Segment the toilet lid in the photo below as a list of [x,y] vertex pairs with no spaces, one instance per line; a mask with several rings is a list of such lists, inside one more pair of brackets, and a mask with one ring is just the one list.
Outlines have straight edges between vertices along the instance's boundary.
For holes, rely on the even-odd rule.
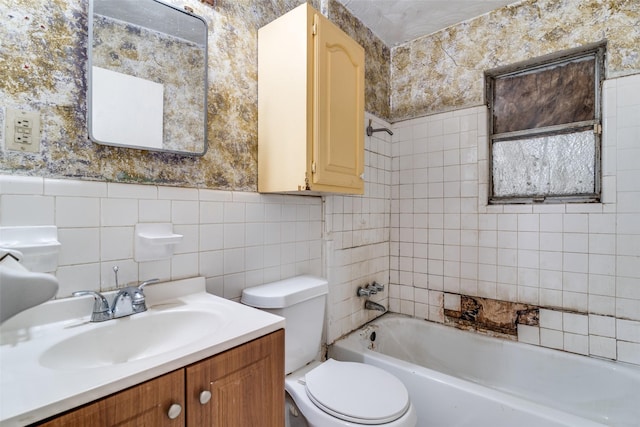
[[379,368],[361,363],[336,361],[329,359],[305,375],[306,391],[310,399],[323,411],[343,420],[371,425],[381,424],[393,421],[401,417],[407,410],[410,403],[407,389],[401,381],[394,376]]

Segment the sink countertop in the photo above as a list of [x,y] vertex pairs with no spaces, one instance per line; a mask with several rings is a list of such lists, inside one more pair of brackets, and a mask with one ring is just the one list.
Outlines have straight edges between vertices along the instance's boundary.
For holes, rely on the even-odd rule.
[[[128,317],[97,323],[89,323],[93,301],[93,297],[69,298],[51,301],[23,312],[2,324],[0,331],[0,426],[22,426],[41,420],[165,374],[283,328],[286,322],[281,317],[206,293],[204,278],[199,277],[147,286],[145,291],[149,311]],[[144,317],[185,311],[212,313],[216,324],[202,337],[182,346],[136,360],[97,366],[68,367],[68,364],[53,368],[43,362],[46,351],[65,340],[96,329],[110,326],[119,321],[128,327]]]

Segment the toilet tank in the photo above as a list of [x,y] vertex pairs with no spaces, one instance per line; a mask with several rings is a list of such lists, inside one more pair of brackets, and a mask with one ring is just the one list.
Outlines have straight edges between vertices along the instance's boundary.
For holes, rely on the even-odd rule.
[[285,318],[285,373],[288,374],[304,366],[315,359],[320,349],[324,320],[326,297],[328,290],[328,282],[324,279],[309,275],[304,275],[245,289],[242,294],[241,303],[267,311]]

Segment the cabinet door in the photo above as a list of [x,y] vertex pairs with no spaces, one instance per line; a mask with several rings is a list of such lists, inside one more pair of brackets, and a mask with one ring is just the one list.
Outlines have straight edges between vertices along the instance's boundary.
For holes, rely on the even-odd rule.
[[187,396],[187,421],[190,426],[244,427],[250,426],[271,427],[282,427],[284,423],[284,331],[280,330],[271,334],[225,352],[186,368]]
[[316,101],[314,140],[314,162],[312,168],[314,184],[355,189],[354,193],[364,193],[364,182],[361,176],[364,171],[364,49],[336,26],[320,15],[316,14],[316,31],[314,43],[315,83],[314,97]]
[[[107,397],[57,417],[39,425],[49,427],[138,427],[142,426],[167,427],[179,427],[185,425],[184,399],[184,370],[181,369]],[[175,419],[170,419],[168,415],[170,407],[175,404],[180,405],[182,410]]]

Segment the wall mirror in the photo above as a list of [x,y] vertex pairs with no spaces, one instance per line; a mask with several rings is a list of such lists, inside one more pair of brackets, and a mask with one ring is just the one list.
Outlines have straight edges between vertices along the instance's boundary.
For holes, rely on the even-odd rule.
[[87,115],[90,139],[99,144],[192,155],[203,155],[207,148],[207,23],[200,17],[157,0],[89,0],[88,80]]

